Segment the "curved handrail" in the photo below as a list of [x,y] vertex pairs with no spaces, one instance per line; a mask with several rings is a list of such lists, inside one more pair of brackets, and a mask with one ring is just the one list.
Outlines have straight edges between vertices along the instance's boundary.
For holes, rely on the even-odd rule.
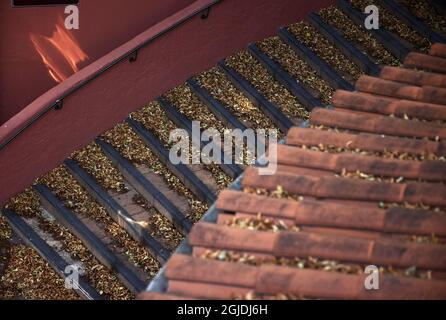
[[[39,97],[0,127],[0,151],[4,148],[28,128],[53,108],[60,109],[64,99],[124,60],[129,59],[131,62],[136,56],[138,50],[146,46],[158,38],[174,29],[197,15],[202,13],[202,19],[207,18],[211,7],[220,2],[220,0],[198,0],[193,3],[160,22],[104,56],[71,76]],[[28,114],[29,109],[36,109],[29,117]]]

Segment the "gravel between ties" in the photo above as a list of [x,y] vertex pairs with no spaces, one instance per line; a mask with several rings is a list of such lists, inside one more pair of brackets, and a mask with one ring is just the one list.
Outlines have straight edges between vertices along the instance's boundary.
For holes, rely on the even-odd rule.
[[358,48],[373,59],[378,64],[396,66],[400,66],[401,62],[387,50],[368,32],[361,27],[357,25],[337,8],[332,6],[327,8],[321,9],[318,13],[324,21],[337,29],[349,41],[358,44]]
[[22,244],[13,243],[11,239],[13,232],[3,215],[0,214],[0,299],[42,299],[65,300],[75,300],[79,297],[73,292],[64,288],[64,280],[56,274],[48,263],[33,249]]
[[274,104],[286,115],[292,119],[309,119],[309,112],[300,104],[296,97],[291,94],[286,88],[276,81],[260,63],[247,51],[242,51],[226,59],[229,66],[233,68],[249,81],[258,90],[270,101]]
[[350,0],[351,4],[356,8],[362,12],[364,12],[364,8],[368,5],[376,5],[379,10],[379,24],[387,30],[395,34],[404,40],[417,48],[422,52],[427,52],[432,44],[429,39],[425,38],[401,20],[395,15],[386,8],[375,1],[369,0]]
[[219,67],[214,67],[209,70],[201,73],[195,77],[199,84],[209,91],[213,96],[227,107],[231,113],[242,121],[248,127],[255,129],[272,129],[276,128],[269,118],[248,99],[244,96],[242,92],[232,85],[230,81]]
[[144,144],[134,131],[126,124],[122,123],[117,125],[112,129],[103,134],[103,138],[110,143],[125,157],[129,160],[134,163],[146,165],[155,173],[161,176],[172,190],[174,190],[187,199],[191,208],[191,211],[188,217],[193,221],[199,221],[208,208],[208,206],[197,199],[184,185],[175,175],[170,172],[150,150]]
[[329,64],[346,80],[352,83],[360,77],[363,73],[358,66],[351,61],[345,56],[329,41],[311,25],[304,21],[302,21],[288,26],[289,31],[294,34],[295,37],[306,45],[316,54],[323,59]]
[[[69,252],[73,260],[82,262],[86,271],[85,278],[97,289],[99,293],[111,299],[130,299],[134,297],[119,281],[109,270],[98,262],[84,245],[64,227],[44,219],[40,210],[40,204],[38,196],[32,189],[28,189],[23,192],[9,201],[7,207],[14,211],[19,215],[25,218],[32,218],[37,219],[40,228],[52,235],[52,237],[62,244],[62,250]],[[68,290],[68,295],[62,295],[63,291],[64,280],[54,273],[53,269],[48,266],[44,273],[34,273],[30,271],[27,273],[34,276],[32,278],[19,274],[22,270],[26,271],[35,266],[37,270],[41,270],[46,263],[45,261],[28,248],[23,246],[17,249],[16,253],[19,260],[15,261],[15,266],[7,279],[9,282],[8,298],[12,298],[11,294],[14,294],[14,285],[17,289],[16,293],[18,293],[26,299],[65,299],[77,298],[77,294],[73,296]],[[47,282],[54,285],[52,290],[50,286],[45,287],[42,285],[44,292],[40,291],[39,286],[36,290],[35,283]],[[20,250],[24,251],[24,254],[30,259],[20,259],[21,254]]]
[[[200,121],[200,125],[202,129],[215,128],[221,133],[224,128],[223,124],[218,120],[215,117],[198,99],[192,92],[189,87],[184,84],[170,91],[165,97],[182,113],[191,120]],[[135,112],[131,113],[131,117],[136,120],[141,122],[146,128],[157,136],[163,143],[168,150],[174,142],[169,142],[169,136],[171,131],[177,128],[173,122],[169,120],[165,112],[157,102],[151,102],[145,107]],[[233,181],[230,177],[220,169],[217,164],[203,165],[212,175],[220,191],[225,188]]]
[[70,174],[65,167],[60,166],[38,180],[39,182],[46,185],[64,202],[65,206],[83,217],[87,217],[104,226],[104,230],[108,236],[112,239],[112,245],[117,251],[122,251],[126,258],[137,267],[141,268],[146,274],[152,277],[157,273],[160,267],[159,263],[153,258],[147,250],[129,236],[124,229],[119,226],[108,214],[104,208],[94,201],[91,197],[77,182]]
[[405,6],[410,12],[412,14],[421,20],[434,30],[446,36],[446,17],[438,12],[425,0],[398,0],[398,2]]
[[261,50],[267,54],[271,58],[281,64],[283,68],[295,78],[297,82],[302,82],[311,92],[315,97],[319,99],[325,104],[329,104],[334,90],[327,82],[318,76],[315,70],[308,65],[294,53],[290,47],[282,41],[279,37],[275,36],[263,40],[257,43]]
[[[104,189],[114,191],[120,193],[124,193],[128,192],[123,177],[119,171],[104,154],[96,143],[91,143],[82,149],[73,153],[71,157],[78,162],[79,165],[93,176]],[[161,214],[154,208],[146,204],[142,206],[149,214],[149,219],[147,222],[151,236],[163,236],[160,238],[167,239],[166,244],[170,249],[172,246],[176,247],[177,239],[180,236],[169,220]],[[132,201],[136,204],[141,205],[141,202],[138,197]]]

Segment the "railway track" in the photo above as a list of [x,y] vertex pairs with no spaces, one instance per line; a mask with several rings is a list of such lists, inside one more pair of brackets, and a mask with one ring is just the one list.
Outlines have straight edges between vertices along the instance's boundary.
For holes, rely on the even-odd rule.
[[[262,262],[246,248],[225,247],[225,243],[211,244],[220,250],[207,250],[208,243],[200,241],[220,228],[229,234],[221,239],[246,239],[243,245],[250,246],[251,229],[265,231],[265,242],[278,241],[267,230],[282,230],[292,232],[296,226],[284,217],[274,217],[275,212],[270,212],[271,220],[253,217],[258,207],[247,213],[239,208],[226,208],[230,203],[239,204],[236,199],[241,191],[223,191],[245,170],[245,165],[173,165],[169,160],[169,133],[177,127],[192,133],[192,121],[200,121],[203,129],[214,127],[221,132],[226,128],[270,128],[279,130],[279,137],[287,137],[287,142],[298,136],[296,126],[306,125],[309,118],[314,134],[309,136],[315,149],[324,138],[325,127],[342,128],[348,120],[340,118],[351,115],[326,109],[326,104],[343,111],[353,105],[368,106],[372,97],[366,95],[362,104],[350,97],[354,90],[372,93],[380,84],[363,75],[379,75],[382,65],[401,66],[411,51],[427,52],[433,42],[445,42],[446,32],[444,18],[435,13],[428,3],[416,1],[382,1],[383,21],[380,30],[368,31],[359,24],[366,1],[340,1],[338,5],[310,14],[307,20],[279,29],[277,36],[249,45],[247,49],[221,61],[213,68],[194,76],[141,109],[130,114],[126,120],[98,137],[88,145],[77,151],[59,167],[40,178],[30,188],[11,200],[3,211],[1,246],[7,258],[0,262],[1,288],[8,282],[8,299],[14,295],[25,298],[40,297],[38,292],[34,295],[24,294],[23,288],[31,288],[29,281],[13,277],[15,270],[25,272],[34,265],[44,265],[46,276],[36,275],[37,280],[51,283],[42,298],[129,299],[144,290],[163,265],[168,262],[167,272],[170,279],[169,294],[195,297],[208,284],[189,279],[197,284],[188,289],[175,266],[180,266],[193,277],[213,268],[256,273]],[[341,264],[342,256],[330,257],[330,261],[305,258],[297,262],[293,257],[303,254],[293,252],[284,261],[276,263],[290,266],[299,263],[317,270],[327,267],[355,277],[364,262],[358,259]],[[275,190],[278,183],[256,180],[254,169],[248,168],[241,183],[254,202],[262,200],[255,198],[275,194],[298,199],[304,190]],[[79,264],[85,271],[79,278],[79,286],[74,290],[64,289],[66,269]],[[221,194],[216,204],[219,210],[236,212],[220,214],[216,225],[201,222],[194,227]],[[320,168],[302,168],[293,163],[279,163],[280,170],[290,169],[296,174],[311,173],[321,176]],[[193,256],[170,256],[190,232],[189,243],[193,245]],[[16,248],[33,251],[33,265],[15,264]],[[366,173],[379,180],[381,172],[363,172],[359,167],[351,172],[345,172],[343,179],[355,181]],[[399,265],[392,259],[383,271],[386,275],[406,272],[410,264]],[[409,271],[412,278],[430,278],[431,260],[421,270]],[[259,297],[248,290],[234,290],[243,298]],[[398,136],[390,122],[382,133]],[[286,298],[300,297],[301,292],[279,293]],[[383,114],[375,121],[384,123],[395,120]],[[279,147],[279,158],[288,152],[304,152]],[[400,75],[388,68],[387,78],[393,80]],[[348,127],[346,132],[365,131],[364,127]],[[214,292],[228,284],[222,283],[208,292]],[[401,173],[392,179],[410,178]],[[265,256],[276,256],[262,247]],[[242,260],[247,266],[231,263]],[[208,259],[199,266],[197,259]],[[440,98],[432,103],[446,103]],[[320,297],[327,297],[329,293],[320,293]],[[388,89],[392,96],[396,89]],[[399,199],[388,199],[389,204]],[[208,298],[221,298],[210,294]],[[361,121],[351,122],[360,126]]]

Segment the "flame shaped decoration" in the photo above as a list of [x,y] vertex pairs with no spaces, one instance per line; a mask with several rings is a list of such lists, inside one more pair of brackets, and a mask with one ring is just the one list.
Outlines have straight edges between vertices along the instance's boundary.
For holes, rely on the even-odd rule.
[[81,49],[77,41],[69,31],[65,29],[63,20],[60,16],[55,30],[50,37],[34,34],[29,35],[36,50],[39,54],[43,62],[47,68],[50,75],[55,81],[59,83],[63,81],[71,75],[79,70],[79,64],[88,59],[88,55]]

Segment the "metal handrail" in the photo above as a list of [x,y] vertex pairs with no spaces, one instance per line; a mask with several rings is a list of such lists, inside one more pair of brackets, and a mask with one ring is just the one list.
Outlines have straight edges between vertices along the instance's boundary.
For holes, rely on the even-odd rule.
[[201,13],[201,19],[207,19],[211,9],[214,5],[218,4],[221,0],[214,0],[213,2],[193,12],[187,16],[143,42],[137,46],[114,60],[89,77],[85,79],[65,92],[57,98],[55,102],[52,103],[35,115],[10,137],[0,144],[0,151],[5,147],[39,119],[48,112],[54,108],[54,109],[58,110],[62,108],[64,99],[84,86],[127,58],[131,62],[136,60],[138,50],[139,50],[165,34],[171,31]]

